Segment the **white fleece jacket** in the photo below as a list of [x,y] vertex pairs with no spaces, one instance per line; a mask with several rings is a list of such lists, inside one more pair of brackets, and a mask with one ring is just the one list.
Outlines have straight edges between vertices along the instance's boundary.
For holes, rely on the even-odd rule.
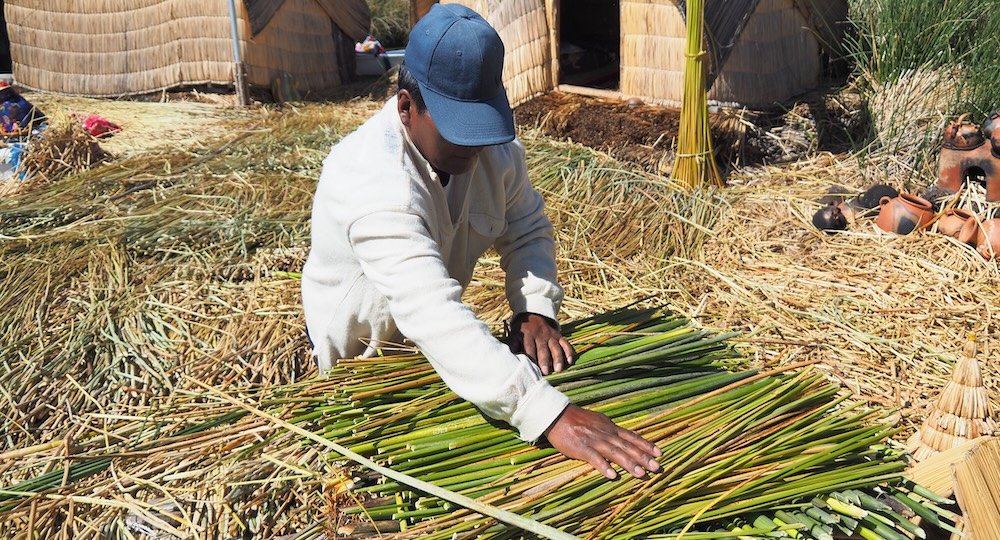
[[537,367],[525,356],[512,354],[460,299],[471,278],[477,259],[492,245],[496,247],[506,274],[506,294],[513,313],[532,312],[555,320],[563,294],[556,281],[552,227],[543,212],[542,197],[529,185],[523,148],[518,141],[484,148],[470,172],[452,176],[446,188],[409,139],[399,119],[394,97],[372,118],[334,147],[324,162],[313,205],[311,250],[303,271],[302,293],[306,322],[321,369],[329,369],[338,358],[374,355],[376,345],[406,336],[420,348],[449,387],[491,417],[511,424],[525,441],[535,441],[568,404],[568,399],[545,381]]

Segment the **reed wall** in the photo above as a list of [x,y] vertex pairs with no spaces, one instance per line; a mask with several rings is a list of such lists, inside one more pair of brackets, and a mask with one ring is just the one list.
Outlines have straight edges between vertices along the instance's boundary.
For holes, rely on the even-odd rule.
[[822,66],[819,42],[810,24],[792,0],[760,0],[754,14],[747,23],[742,34],[710,91],[709,98],[723,102],[733,102],[749,106],[770,106],[818,87]]
[[683,74],[685,61],[686,27],[676,3],[672,0],[621,0],[621,30],[622,38],[620,50],[620,89],[624,95],[656,98],[680,105],[684,84]]
[[[285,0],[264,30],[251,40],[244,42],[245,52],[244,61],[248,83],[256,85],[267,86],[285,71],[292,76],[295,87],[300,91],[321,90],[335,87],[343,82],[336,61],[340,45],[333,38],[336,27],[317,2],[313,0]],[[241,35],[248,35],[249,28],[245,23],[241,29]]]
[[[228,2],[191,0],[6,0],[4,8],[10,36],[15,81],[24,86],[57,93],[96,96],[116,96],[149,93],[177,86],[212,83],[225,85],[234,83],[233,57]],[[266,87],[282,71],[291,74],[299,91],[326,89],[341,83],[336,52],[346,44],[335,40],[334,15],[357,34],[361,25],[357,18],[371,17],[363,0],[285,0],[264,29],[253,38],[246,10],[239,2],[239,35],[249,83]],[[364,8],[351,13],[346,6],[364,4]],[[367,22],[359,38],[367,32]]]
[[[751,106],[768,106],[814,88],[818,83],[821,67],[818,41],[802,13],[791,0],[760,0],[709,93],[709,99]],[[686,29],[683,17],[673,0],[622,0],[621,91],[625,94],[659,99],[679,105],[683,95],[683,77]]]
[[[549,25],[546,14],[546,0],[458,0],[479,13],[494,26],[505,45],[504,80],[510,103],[515,106],[552,89],[553,83],[550,70],[551,62],[549,35]],[[442,3],[457,3],[453,0],[446,0]]]

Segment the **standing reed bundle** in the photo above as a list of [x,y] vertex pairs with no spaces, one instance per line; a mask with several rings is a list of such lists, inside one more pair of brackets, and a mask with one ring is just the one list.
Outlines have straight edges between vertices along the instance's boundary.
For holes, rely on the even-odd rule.
[[687,0],[686,5],[686,59],[684,73],[685,82],[682,102],[681,119],[678,137],[678,150],[671,176],[690,189],[693,189],[706,184],[718,186],[723,185],[714,157],[708,115],[708,99],[706,53],[704,39],[704,0]]

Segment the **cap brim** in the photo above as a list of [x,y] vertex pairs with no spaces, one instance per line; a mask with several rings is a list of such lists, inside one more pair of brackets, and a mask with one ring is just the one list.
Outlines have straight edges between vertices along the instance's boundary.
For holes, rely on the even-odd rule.
[[515,138],[513,115],[505,91],[502,87],[496,97],[484,102],[479,102],[455,100],[438,94],[422,83],[418,82],[423,100],[441,136],[450,143],[461,146],[486,146],[507,143]]

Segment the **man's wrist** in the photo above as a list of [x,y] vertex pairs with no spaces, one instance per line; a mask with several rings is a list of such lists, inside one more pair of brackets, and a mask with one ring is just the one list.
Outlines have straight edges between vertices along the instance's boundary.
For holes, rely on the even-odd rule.
[[572,403],[567,403],[546,428],[543,430],[542,435],[543,437],[547,438],[550,432],[561,419],[566,412],[569,407],[573,406]]
[[511,328],[515,327],[527,321],[530,316],[534,315],[540,318],[553,329],[559,330],[559,326],[558,322],[551,318],[541,314],[530,312],[521,312],[513,317],[511,321]]

